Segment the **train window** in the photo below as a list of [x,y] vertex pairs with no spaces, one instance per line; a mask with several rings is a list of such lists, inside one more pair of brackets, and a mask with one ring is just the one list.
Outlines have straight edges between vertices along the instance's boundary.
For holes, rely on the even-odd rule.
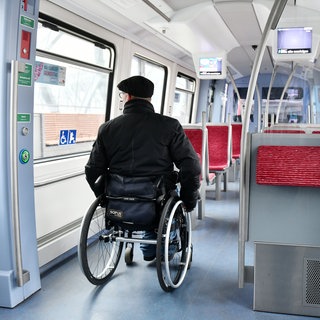
[[167,75],[167,70],[165,66],[159,64],[139,56],[135,55],[132,60],[131,73],[132,76],[136,75],[140,75],[145,77],[149,79],[153,82],[155,87],[154,92],[152,99],[152,103],[156,113],[163,113],[164,102],[165,86]]
[[40,23],[37,39],[37,50],[35,70],[34,142],[34,158],[37,159],[83,153],[91,150],[92,143],[95,139],[99,125],[105,121],[105,117],[110,83],[109,79],[114,57],[113,48],[103,45],[99,45],[94,41],[85,37],[61,28],[48,28],[46,22]]
[[[248,88],[246,87],[239,87],[238,90],[240,97],[240,98],[245,100],[247,95]],[[235,93],[235,98],[237,98],[237,96]]]
[[191,78],[179,73],[176,79],[176,84],[174,100],[174,104],[172,110],[172,117],[176,118],[182,123],[189,123],[191,119],[193,100],[194,100],[195,84],[195,79]]
[[[302,122],[303,110],[303,87],[288,87],[284,95],[282,103],[279,110],[279,105],[280,99],[284,89],[283,87],[272,87],[270,94],[270,100],[268,106],[268,113],[270,118],[270,114],[279,115],[278,123],[293,123]],[[269,88],[264,86],[262,89],[262,113],[265,113],[265,108],[267,100]]]
[[[303,88],[299,87],[288,87],[284,95],[284,99],[287,100],[299,100],[303,98]],[[270,100],[279,100],[281,96],[284,89],[283,87],[272,87],[271,90],[270,96]],[[262,99],[267,99],[267,97],[269,89],[268,87],[263,87],[262,90]]]
[[109,47],[97,42],[90,41],[81,37],[68,32],[67,30],[63,31],[58,28],[55,28],[50,24],[42,20],[39,24],[37,35],[37,50],[40,50],[61,56],[84,62],[106,68],[111,68],[113,63],[112,54],[113,56],[113,51]]

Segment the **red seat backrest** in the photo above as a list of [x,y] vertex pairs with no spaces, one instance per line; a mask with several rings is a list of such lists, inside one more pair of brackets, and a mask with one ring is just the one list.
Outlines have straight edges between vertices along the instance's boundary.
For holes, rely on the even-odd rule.
[[203,136],[202,129],[195,129],[187,128],[189,129],[184,128],[185,133],[190,141],[199,157],[201,164],[202,162],[202,142]]
[[241,148],[241,140],[242,128],[242,124],[232,124],[232,158],[234,159],[238,159],[240,158]]
[[320,146],[267,146],[259,146],[257,152],[256,177],[256,183],[266,185],[298,186],[320,187],[320,168],[319,164],[320,154]]
[[208,147],[209,167],[209,171],[220,171],[226,169],[229,165],[229,146],[228,141],[229,129],[228,125],[207,125],[208,135]]

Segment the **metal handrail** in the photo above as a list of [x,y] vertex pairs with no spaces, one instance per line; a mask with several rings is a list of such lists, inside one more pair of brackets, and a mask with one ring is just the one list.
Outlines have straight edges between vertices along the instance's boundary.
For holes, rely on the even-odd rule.
[[17,120],[18,98],[18,80],[19,62],[12,59],[11,64],[10,101],[10,159],[11,167],[10,165],[11,203],[11,209],[13,225],[14,251],[15,255],[16,268],[17,286],[22,287],[24,283],[23,275],[22,258],[21,245],[20,222],[19,207],[18,194],[18,190],[17,147]]
[[268,123],[269,105],[271,92],[275,78],[277,73],[278,67],[278,65],[275,65],[275,67],[273,69],[272,75],[270,80],[269,87],[267,95],[267,99],[265,108],[264,121],[263,128],[267,128],[268,127]]
[[295,63],[290,74],[288,78],[284,88],[282,92],[278,106],[276,117],[276,123],[279,123],[280,111],[284,96],[290,84],[295,71],[295,69],[297,65]]
[[80,176],[85,174],[83,169],[82,171],[79,171],[63,175],[56,177],[35,182],[34,185],[35,189],[36,188],[44,186],[55,183],[69,179]]
[[258,118],[257,127],[257,131],[260,132],[261,130],[261,99],[259,89],[257,83],[256,86],[256,94],[258,107],[258,111],[257,120]]

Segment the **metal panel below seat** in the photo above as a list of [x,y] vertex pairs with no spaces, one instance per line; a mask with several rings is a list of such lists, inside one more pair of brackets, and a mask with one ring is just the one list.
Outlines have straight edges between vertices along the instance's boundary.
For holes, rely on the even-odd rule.
[[315,316],[320,316],[320,247],[312,247],[255,242],[255,249],[254,291],[254,299],[253,306],[254,310],[281,313]]

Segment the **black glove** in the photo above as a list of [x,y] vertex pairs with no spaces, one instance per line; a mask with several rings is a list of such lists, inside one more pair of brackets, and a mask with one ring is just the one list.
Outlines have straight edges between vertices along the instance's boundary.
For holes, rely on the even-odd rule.
[[180,193],[180,197],[184,204],[185,208],[187,212],[190,212],[196,207],[198,199],[200,199],[200,195],[198,190],[195,191],[190,194],[185,194],[182,189]]

